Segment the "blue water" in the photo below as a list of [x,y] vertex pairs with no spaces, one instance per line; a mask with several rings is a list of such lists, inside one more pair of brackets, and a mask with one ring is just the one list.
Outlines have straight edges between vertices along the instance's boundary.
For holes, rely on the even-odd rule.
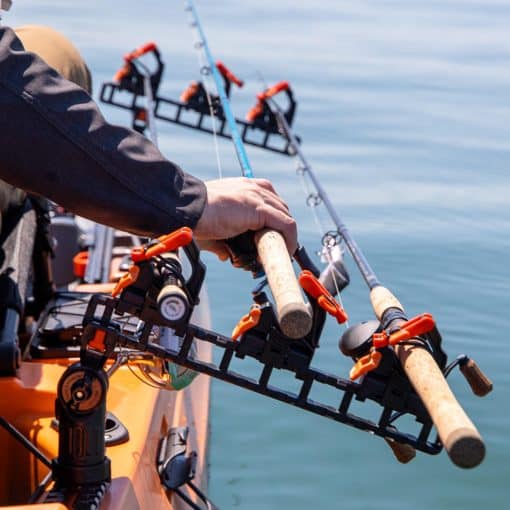
[[[260,74],[269,84],[285,78],[292,83],[299,105],[295,126],[305,151],[342,216],[384,283],[397,294],[411,315],[426,311],[434,313],[451,358],[463,351],[474,357],[494,381],[495,391],[483,400],[472,395],[460,374],[452,378],[451,385],[487,442],[487,458],[479,468],[467,472],[454,467],[444,453],[433,457],[420,454],[410,465],[398,465],[382,440],[218,382],[213,384],[210,495],[221,508],[264,509],[338,508],[350,510],[503,509],[508,498],[510,446],[506,435],[510,416],[507,393],[510,389],[508,334],[510,223],[510,37],[510,4],[504,0],[380,1],[231,1],[197,3],[213,53],[247,81],[246,90],[235,93],[234,109],[241,116],[251,105],[255,94],[261,87]],[[181,2],[45,2],[17,1],[5,20],[8,24],[43,23],[56,27],[72,38],[93,70],[96,88],[121,65],[121,54],[152,38],[160,45],[167,65],[163,93],[176,97],[199,72]],[[319,237],[290,159],[248,148],[256,176],[271,178],[299,221],[301,240],[312,252],[319,247]],[[251,279],[208,256],[208,281],[215,328],[226,333],[248,308]],[[162,124],[158,127],[162,151],[189,171],[209,180],[217,175],[211,138]],[[314,364],[346,376],[350,363],[338,353],[337,342],[342,330],[330,323]],[[366,291],[351,263],[352,284],[343,295],[352,322],[372,318]],[[231,145],[220,142],[224,175],[237,175],[238,169]],[[105,115],[114,122],[127,123],[127,115],[104,107]]]

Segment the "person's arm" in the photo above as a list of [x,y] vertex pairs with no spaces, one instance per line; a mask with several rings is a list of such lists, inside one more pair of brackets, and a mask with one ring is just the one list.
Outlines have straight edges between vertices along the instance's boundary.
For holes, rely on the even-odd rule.
[[12,30],[4,27],[0,29],[0,178],[25,190],[48,197],[68,209],[101,223],[132,232],[152,236],[163,234],[185,225],[194,227],[203,212],[206,200],[206,188],[202,181],[184,172],[177,166],[165,159],[155,147],[141,135],[130,130],[106,123],[92,99],[84,90],[64,79],[33,54],[25,52]]

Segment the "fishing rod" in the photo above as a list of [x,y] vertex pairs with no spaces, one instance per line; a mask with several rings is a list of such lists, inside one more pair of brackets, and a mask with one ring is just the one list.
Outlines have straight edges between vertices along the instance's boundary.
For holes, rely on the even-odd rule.
[[[312,326],[312,319],[311,314],[303,299],[284,240],[281,234],[273,230],[265,229],[254,234],[257,251],[268,280],[275,302],[278,321],[283,332],[290,338],[301,338],[309,332]],[[185,0],[185,10],[189,13],[191,20],[191,26],[195,29],[198,36],[197,48],[203,51],[207,62],[207,67],[202,68],[201,72],[211,74],[214,80],[218,95],[229,129],[243,177],[254,178],[253,171],[249,160],[226,94],[224,88],[221,77],[211,52],[196,9],[192,0]]]
[[[297,154],[302,174],[313,175],[317,193],[309,197],[311,202],[325,202],[337,230],[329,232],[325,237],[328,242],[344,240],[369,288],[373,307],[379,320],[353,326],[343,334],[340,345],[343,353],[356,361],[349,380],[309,367],[320,337],[326,313],[333,315],[341,324],[347,318],[326,288],[304,271],[299,278],[309,300],[313,316],[311,332],[298,338],[292,338],[277,325],[276,316],[260,285],[253,294],[254,305],[247,316],[243,317],[230,338],[189,324],[189,312],[182,317],[178,326],[184,340],[179,350],[149,345],[144,337],[117,335],[114,324],[106,328],[112,335],[112,345],[117,342],[150,352],[154,355],[305,410],[373,433],[387,440],[399,460],[406,462],[414,455],[414,448],[429,453],[436,453],[445,445],[453,461],[461,467],[473,467],[483,460],[484,444],[443,379],[458,365],[475,393],[482,396],[490,391],[491,383],[479,370],[475,363],[463,354],[447,366],[447,357],[441,347],[441,337],[430,314],[424,314],[408,321],[400,303],[380,282],[330,201],[299,146],[299,141],[290,128],[296,104],[289,86],[279,84],[259,94],[259,103],[248,114],[249,125],[272,132],[279,131],[291,153]],[[188,353],[194,339],[211,343],[224,351],[220,364],[216,366],[203,362]],[[382,414],[375,423],[354,415],[348,408],[353,397],[359,400],[371,399],[383,406]],[[252,357],[264,366],[258,382],[229,370],[233,355],[240,358]],[[295,395],[268,384],[273,369],[290,370],[303,384]],[[321,384],[332,386],[342,394],[340,407],[335,408],[308,398],[311,386]],[[212,121],[221,121],[221,131],[227,122],[226,110],[202,87],[207,98],[201,97],[200,116],[208,111]],[[141,76],[125,76],[117,88],[133,92],[131,104],[121,107],[136,111],[137,97],[144,94]],[[422,424],[421,431],[415,435],[401,432],[395,428],[395,421],[404,414],[411,414]],[[138,288],[138,282],[128,282],[117,299],[105,301],[110,306],[126,310],[124,302],[132,292],[147,293],[147,288]],[[207,63],[201,62],[201,74],[216,77],[215,87],[228,98],[229,87],[224,91],[218,82],[220,70],[214,64],[209,50]],[[205,51],[203,32],[188,1],[187,7],[198,35],[197,49]],[[291,106],[284,112],[271,98],[282,90],[286,92]],[[143,310],[131,309],[133,314],[142,316],[149,322],[170,320],[161,309],[159,316],[145,316]],[[197,294],[197,280],[182,285],[189,299]],[[177,109],[176,120],[183,108],[197,111],[197,105],[174,102]],[[98,322],[90,315],[84,320],[100,330],[109,322]],[[247,170],[242,145],[237,155],[243,172]],[[433,442],[427,439],[435,423],[440,437]],[[148,278],[143,281],[160,290],[163,284]],[[192,265],[201,264],[196,254],[189,259]],[[107,99],[111,99],[117,89],[112,86]],[[161,75],[157,70],[151,78],[159,81]],[[156,109],[164,100],[156,95]],[[149,301],[157,292],[151,291],[146,294]],[[317,275],[310,262],[306,269]],[[164,118],[156,111],[155,118]],[[234,132],[231,138],[240,141]],[[176,274],[176,280],[183,281],[181,276]],[[252,171],[248,160],[248,174]],[[186,310],[192,308],[192,300]]]
[[328,213],[336,228],[336,232],[340,235],[352,256],[363,278],[370,290],[380,285],[378,278],[361,250],[338,214],[329,197],[306,158],[298,140],[288,122],[282,109],[275,100],[270,91],[276,87],[281,90],[285,90],[290,88],[288,82],[281,82],[275,86],[268,89],[257,96],[270,105],[270,109],[278,124],[280,131],[288,140],[294,152],[300,163],[298,170],[309,177],[316,191],[316,195],[308,198],[314,200],[314,204],[319,202],[323,203]]
[[[317,199],[323,202],[340,235],[352,256],[370,292],[370,300],[376,316],[380,323],[368,327],[364,324],[352,326],[344,334],[340,342],[340,348],[344,354],[354,357],[357,361],[351,372],[351,379],[356,379],[377,367],[381,359],[379,349],[392,346],[405,372],[428,411],[437,429],[440,438],[453,462],[462,467],[471,467],[479,464],[485,456],[485,445],[479,433],[454,396],[436,362],[419,337],[436,326],[431,315],[427,314],[408,320],[402,305],[390,291],[383,286],[363,253],[333,206],[329,197],[307,160],[297,139],[287,121],[283,111],[273,98],[275,87],[281,90],[289,87],[285,81],[258,95],[259,100],[267,105],[278,123],[281,133],[287,138],[299,161],[301,171],[308,175],[315,188]],[[482,396],[492,390],[492,383],[480,370],[473,360],[459,362],[463,373],[475,394]],[[367,345],[371,344],[368,354],[360,355],[360,350],[366,351]]]

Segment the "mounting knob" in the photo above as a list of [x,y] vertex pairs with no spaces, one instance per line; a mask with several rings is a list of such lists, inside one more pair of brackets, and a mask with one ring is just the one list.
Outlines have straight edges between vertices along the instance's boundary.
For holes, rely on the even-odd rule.
[[168,284],[161,289],[157,298],[157,304],[161,316],[173,326],[179,325],[189,317],[190,307],[188,298],[185,292],[176,284]]

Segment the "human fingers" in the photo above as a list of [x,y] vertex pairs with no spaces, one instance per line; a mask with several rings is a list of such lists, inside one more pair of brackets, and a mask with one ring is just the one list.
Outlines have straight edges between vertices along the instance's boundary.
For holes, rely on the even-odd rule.
[[280,211],[285,214],[290,215],[289,209],[286,203],[277,195],[268,191],[259,189],[257,192],[257,197],[258,201],[262,200],[262,202]]
[[253,178],[251,181],[261,187],[275,194],[277,194],[277,193],[270,180],[265,179]]
[[289,254],[292,255],[296,252],[298,244],[297,241],[297,225],[294,219],[289,215],[265,205],[258,208],[259,218],[259,224],[257,230],[264,228],[268,228],[273,229],[281,233],[284,238]]
[[213,253],[218,256],[221,261],[225,261],[229,260],[230,256],[228,249],[226,247],[225,242],[221,241],[213,240],[206,240],[200,239],[196,241],[198,245],[201,250],[205,250]]

